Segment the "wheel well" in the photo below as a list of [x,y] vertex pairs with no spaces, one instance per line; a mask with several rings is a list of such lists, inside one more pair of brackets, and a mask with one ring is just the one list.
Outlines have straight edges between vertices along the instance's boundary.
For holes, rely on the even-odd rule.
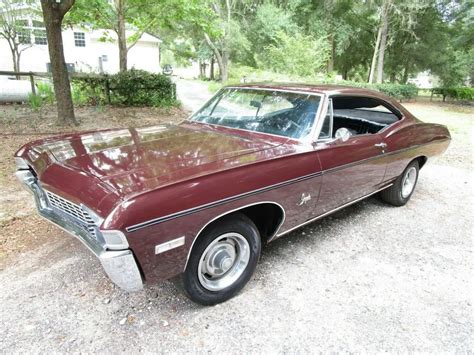
[[248,217],[256,226],[264,243],[277,232],[277,230],[284,220],[285,214],[283,207],[277,203],[269,202],[263,202],[261,203],[241,208],[241,209],[231,211],[220,216],[204,227],[199,233],[196,238],[197,238],[209,228],[220,221],[222,218],[231,216],[233,214],[240,213]]
[[426,163],[427,161],[427,157],[425,156],[420,156],[416,158],[412,161],[417,160],[419,164],[419,168],[421,169]]

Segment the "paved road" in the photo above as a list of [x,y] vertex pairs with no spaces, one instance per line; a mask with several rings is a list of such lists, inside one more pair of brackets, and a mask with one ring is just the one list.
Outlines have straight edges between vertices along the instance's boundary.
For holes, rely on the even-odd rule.
[[473,173],[468,170],[429,164],[422,169],[418,187],[411,201],[403,208],[388,207],[372,197],[276,241],[265,248],[255,275],[242,293],[224,304],[212,307],[200,307],[187,300],[173,281],[152,285],[139,293],[128,294],[116,289],[103,274],[99,263],[81,244],[58,229],[42,221],[19,232],[17,238],[30,239],[36,247],[20,256],[0,274],[1,293],[0,352],[105,352],[184,352],[188,351],[285,353],[327,351],[376,352],[465,352],[474,350],[473,289]]
[[196,81],[180,79],[176,79],[177,92],[177,96],[186,110],[193,112],[200,108],[204,103],[212,97],[212,94],[208,90],[205,84]]

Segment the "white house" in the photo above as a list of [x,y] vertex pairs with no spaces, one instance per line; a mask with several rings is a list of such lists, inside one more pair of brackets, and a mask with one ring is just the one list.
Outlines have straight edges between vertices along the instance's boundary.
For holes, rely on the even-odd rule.
[[[76,72],[114,73],[119,71],[119,55],[115,32],[108,30],[91,30],[80,27],[69,27],[63,30],[63,42],[65,59],[68,67]],[[27,48],[21,53],[20,71],[44,72],[49,71],[49,58],[46,34],[43,23],[32,18],[23,20],[24,26],[21,38],[22,46]],[[142,69],[151,72],[160,72],[160,39],[145,33],[128,52],[128,68]],[[0,37],[0,71],[13,71],[13,64],[11,54],[8,43],[4,38]],[[127,38],[135,32],[127,30]]]

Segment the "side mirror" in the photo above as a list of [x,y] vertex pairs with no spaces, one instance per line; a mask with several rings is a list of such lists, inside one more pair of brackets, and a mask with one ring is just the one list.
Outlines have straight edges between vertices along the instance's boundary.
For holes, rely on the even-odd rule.
[[341,140],[342,142],[346,142],[352,135],[352,134],[347,128],[341,127],[343,128],[339,128],[335,133],[335,139],[337,140]]

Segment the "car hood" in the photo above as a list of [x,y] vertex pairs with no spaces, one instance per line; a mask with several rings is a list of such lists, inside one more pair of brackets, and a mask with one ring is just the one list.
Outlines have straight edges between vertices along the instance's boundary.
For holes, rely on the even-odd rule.
[[282,143],[250,139],[195,127],[159,125],[148,127],[110,130],[71,135],[60,140],[43,143],[40,148],[52,155],[57,163],[74,170],[96,177],[115,191],[128,196],[171,184],[247,164],[269,157],[265,152],[280,145]]

